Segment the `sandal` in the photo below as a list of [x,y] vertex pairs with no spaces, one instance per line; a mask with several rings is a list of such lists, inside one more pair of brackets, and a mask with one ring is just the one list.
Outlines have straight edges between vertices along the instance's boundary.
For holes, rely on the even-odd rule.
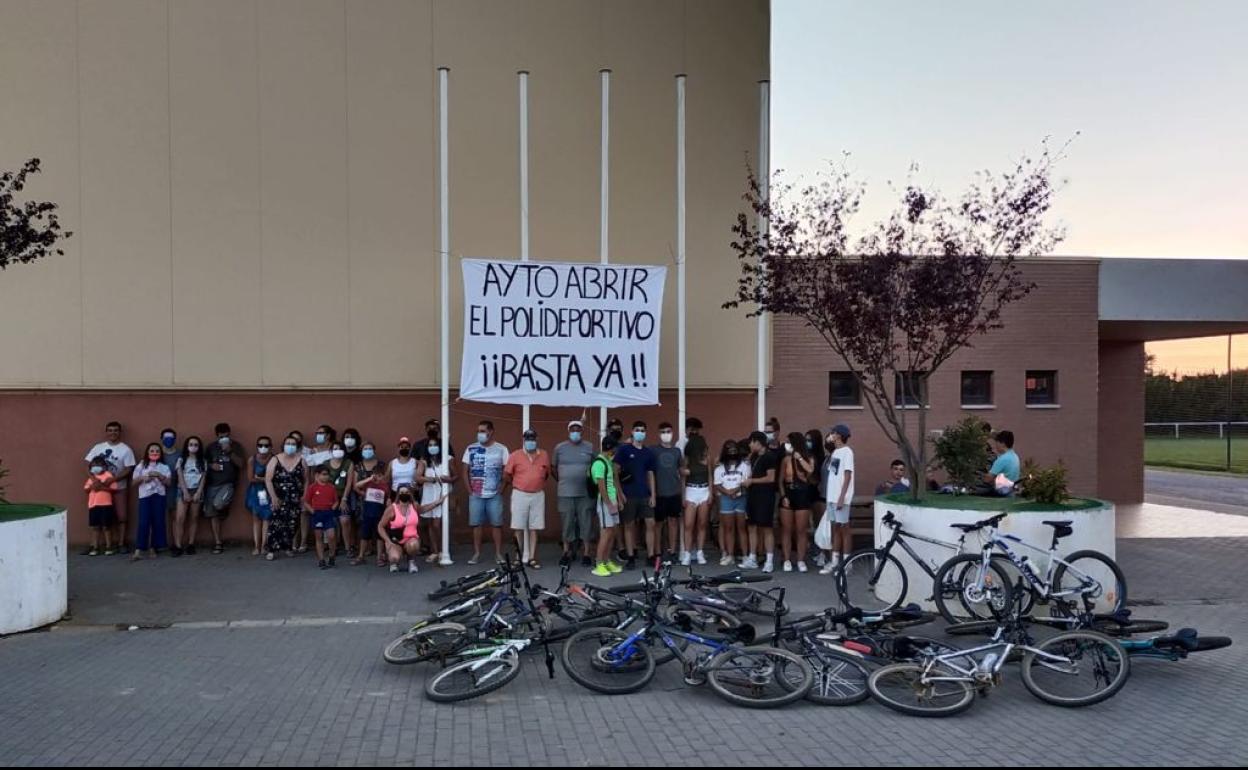
[[361,558],[352,558],[349,563],[353,566],[358,566],[360,565],[365,561]]
[[537,570],[541,570],[541,565],[537,559],[532,559],[528,562],[528,566],[532,569]]
[[260,550],[258,549],[253,549],[252,556],[255,557],[260,555]]
[[275,557],[274,553],[273,552],[269,552],[265,555],[265,559],[268,561],[273,561]]
[[213,546],[212,553],[215,554],[222,554],[224,551],[224,546],[219,543]]

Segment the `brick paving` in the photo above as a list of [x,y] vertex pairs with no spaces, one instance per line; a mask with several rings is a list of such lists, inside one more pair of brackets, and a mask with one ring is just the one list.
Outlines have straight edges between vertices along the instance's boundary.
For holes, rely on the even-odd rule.
[[[144,564],[74,558],[72,574],[74,620],[50,631],[0,638],[0,763],[7,765],[438,765],[767,765],[1242,764],[1248,761],[1248,698],[1248,588],[1241,557],[1248,539],[1120,540],[1120,559],[1132,583],[1132,596],[1161,604],[1137,608],[1135,613],[1242,639],[1246,643],[1179,662],[1137,661],[1129,684],[1116,698],[1092,708],[1068,710],[1045,705],[1025,692],[1014,666],[1006,668],[1006,684],[961,716],[944,720],[911,719],[869,702],[843,709],[802,704],[770,712],[736,708],[704,688],[687,688],[669,665],[643,693],[605,697],[580,688],[556,665],[556,679],[548,680],[540,655],[527,656],[520,679],[484,698],[458,705],[431,704],[422,694],[429,668],[387,666],[379,648],[404,628],[397,616],[420,613],[430,605],[422,597],[434,577],[392,576],[370,566],[319,573],[304,560],[267,564],[230,554]],[[782,577],[799,608],[826,604],[823,583],[814,575]],[[119,631],[107,624],[145,621],[179,625],[155,630]],[[546,584],[558,579],[549,566],[540,577]]]

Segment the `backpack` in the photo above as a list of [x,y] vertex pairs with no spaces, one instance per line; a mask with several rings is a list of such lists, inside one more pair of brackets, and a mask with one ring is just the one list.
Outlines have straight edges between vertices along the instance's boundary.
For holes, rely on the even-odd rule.
[[[597,501],[599,496],[598,482],[593,479],[593,472],[594,464],[601,461],[608,462],[605,457],[599,455],[592,460],[587,472],[586,483],[586,492],[591,501]],[[610,467],[605,473],[610,473]]]

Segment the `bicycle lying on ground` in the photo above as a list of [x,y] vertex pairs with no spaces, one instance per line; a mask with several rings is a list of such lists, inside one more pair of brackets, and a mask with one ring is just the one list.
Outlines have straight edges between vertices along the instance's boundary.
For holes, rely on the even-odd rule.
[[[629,598],[628,603],[636,609],[644,609],[644,623],[634,631],[594,628],[582,630],[567,639],[562,649],[562,665],[571,678],[586,688],[605,694],[624,694],[640,690],[654,678],[656,671],[655,657],[651,650],[652,640],[656,640],[683,664],[685,684],[694,686],[706,683],[719,696],[735,704],[755,708],[772,708],[805,698],[813,683],[812,669],[800,655],[774,646],[750,646],[755,634],[753,626],[744,624],[719,635],[696,633],[679,614],[673,621],[663,618],[658,610],[664,597],[663,586],[649,588],[645,603]],[[777,589],[777,605],[782,604],[784,589]],[[703,651],[690,652],[693,646]]]
[[976,693],[985,695],[1000,683],[1002,668],[1015,652],[1022,652],[1021,671],[1024,686],[1036,697],[1050,704],[1068,707],[1080,707],[1098,703],[1115,695],[1124,685],[1130,674],[1130,658],[1122,645],[1107,635],[1088,630],[1067,631],[1035,644],[1028,633],[1024,617],[1017,606],[1012,606],[1012,615],[1001,624],[987,645],[934,655],[915,662],[892,664],[876,670],[867,681],[872,696],[890,709],[915,716],[942,717],[957,714],[973,706]]

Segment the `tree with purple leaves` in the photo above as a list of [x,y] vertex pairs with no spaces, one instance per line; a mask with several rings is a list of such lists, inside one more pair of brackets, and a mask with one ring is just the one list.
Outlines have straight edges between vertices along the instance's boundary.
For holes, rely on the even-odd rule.
[[1018,258],[1047,254],[1064,238],[1062,229],[1047,222],[1056,189],[1052,173],[1063,152],[1052,152],[1046,142],[1037,158],[1024,157],[1003,173],[979,172],[959,199],[951,199],[916,181],[914,167],[892,213],[855,237],[849,227],[862,202],[866,188],[847,171],[845,163],[833,164],[812,183],[797,187],[778,173],[767,196],[752,172],[744,198],[749,209],[737,215],[732,246],[742,270],[734,298],[724,304],[725,308],[749,308],[751,316],[767,313],[796,317],[817,331],[858,380],[866,407],[907,464],[912,496],[920,496],[928,463],[926,428],[929,378],[960,350],[971,346],[976,338],[1003,326],[1003,310],[1036,288],[1023,275]]
[[58,242],[71,236],[71,232],[63,230],[56,213],[58,207],[56,203],[37,201],[17,202],[14,194],[22,192],[26,185],[28,176],[40,173],[40,159],[34,158],[26,162],[17,172],[0,172],[0,271],[13,264],[25,264],[52,254],[63,255],[63,251],[56,247]]

